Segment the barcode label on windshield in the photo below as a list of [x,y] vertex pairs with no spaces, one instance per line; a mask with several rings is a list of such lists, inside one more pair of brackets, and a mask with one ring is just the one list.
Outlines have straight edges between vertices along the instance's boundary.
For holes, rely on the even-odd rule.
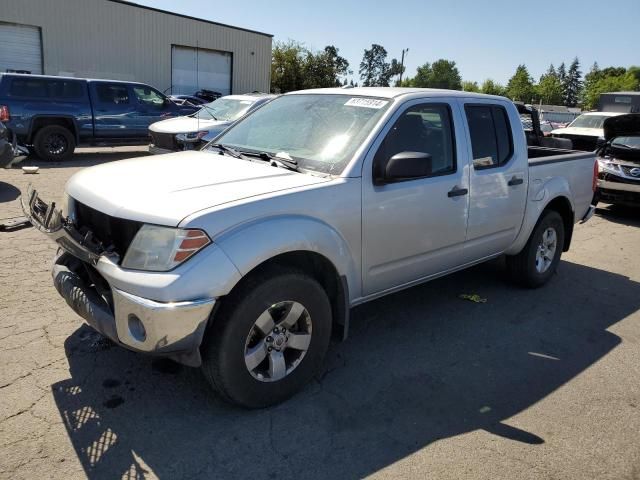
[[385,106],[389,102],[382,100],[369,98],[355,97],[348,100],[345,104],[347,106],[351,106],[368,108],[379,109]]

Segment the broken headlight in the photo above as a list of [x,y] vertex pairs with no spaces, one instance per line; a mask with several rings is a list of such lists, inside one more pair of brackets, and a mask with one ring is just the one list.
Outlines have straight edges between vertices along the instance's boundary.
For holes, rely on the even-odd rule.
[[150,271],[167,271],[171,270],[211,243],[210,239],[204,231],[197,229],[183,229],[145,224],[140,228],[128,249],[122,263],[122,268]]

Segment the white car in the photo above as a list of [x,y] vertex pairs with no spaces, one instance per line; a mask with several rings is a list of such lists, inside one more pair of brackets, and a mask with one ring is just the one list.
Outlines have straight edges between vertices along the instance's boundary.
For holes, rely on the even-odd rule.
[[604,134],[603,125],[605,120],[610,117],[622,115],[625,113],[617,112],[588,112],[579,116],[565,128],[557,129],[551,131],[552,136],[558,138],[564,138],[572,140],[574,150],[593,151],[597,148],[598,139],[604,139]]
[[211,103],[204,104],[200,110],[190,115],[163,120],[150,125],[149,130],[151,141],[149,148],[150,153],[157,154],[171,153],[178,151],[199,149],[203,145],[228,128],[231,124],[277,96],[276,95],[257,93],[251,94],[223,96]]

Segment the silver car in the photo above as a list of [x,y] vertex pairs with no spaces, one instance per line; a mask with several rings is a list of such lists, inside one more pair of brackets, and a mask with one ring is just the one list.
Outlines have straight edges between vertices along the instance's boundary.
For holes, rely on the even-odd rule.
[[528,146],[516,107],[507,98],[444,90],[379,88],[334,88],[289,93],[274,100],[234,124],[205,149],[100,165],[77,172],[67,183],[61,212],[31,191],[24,198],[24,210],[33,223],[62,247],[53,267],[53,283],[65,300],[87,323],[122,346],[139,352],[168,356],[190,366],[201,366],[208,380],[224,399],[249,407],[264,407],[284,400],[304,386],[320,368],[332,334],[347,335],[350,307],[505,254],[512,277],[526,287],[540,287],[553,277],[562,253],[570,247],[574,224],[592,216],[595,154]]

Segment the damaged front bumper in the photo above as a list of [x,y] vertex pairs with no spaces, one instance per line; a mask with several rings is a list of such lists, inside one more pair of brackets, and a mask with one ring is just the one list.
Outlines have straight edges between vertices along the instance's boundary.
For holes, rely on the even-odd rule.
[[54,203],[48,204],[40,199],[36,191],[30,188],[22,200],[22,209],[32,224],[60,246],[52,271],[54,285],[69,306],[93,328],[120,345],[135,351],[166,356],[190,366],[199,366],[201,362],[199,349],[209,317],[215,304],[215,299],[209,298],[182,301],[162,302],[132,294],[114,286],[96,267],[99,263],[117,267],[118,256],[105,248],[88,233],[82,234],[76,230],[71,222]]

